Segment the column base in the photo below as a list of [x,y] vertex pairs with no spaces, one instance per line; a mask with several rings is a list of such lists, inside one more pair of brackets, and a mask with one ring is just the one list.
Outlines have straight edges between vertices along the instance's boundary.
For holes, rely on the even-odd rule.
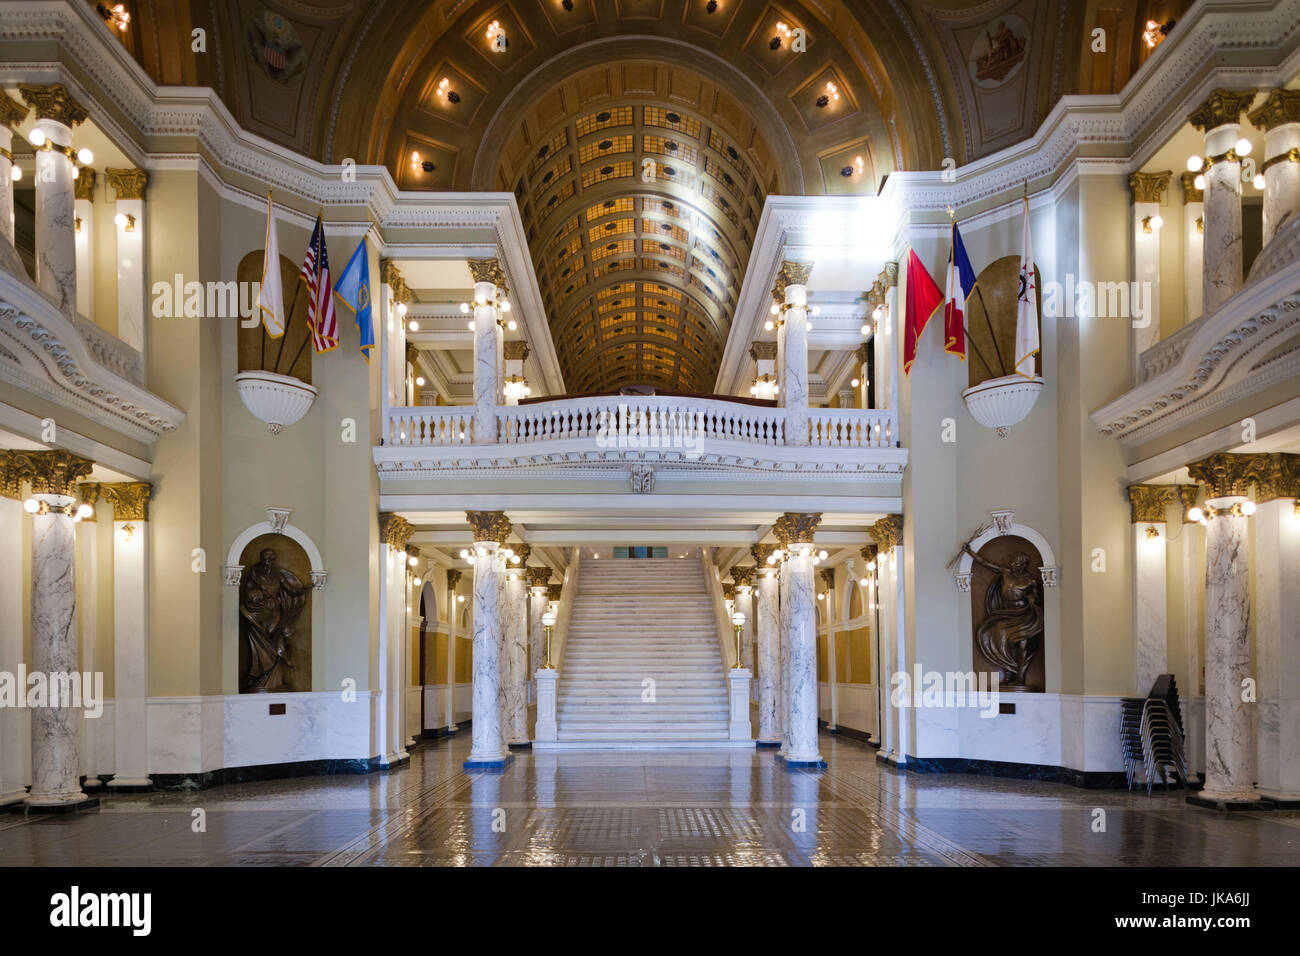
[[83,794],[80,798],[61,802],[44,803],[40,802],[30,802],[30,797],[20,804],[14,805],[14,808],[30,814],[60,814],[97,808],[100,804],[99,798],[86,796]]
[[152,780],[147,777],[114,777],[104,786],[110,791],[128,793],[148,792],[154,790],[155,786]]
[[758,739],[755,743],[756,748],[763,749],[776,749],[781,746],[781,742],[778,740],[768,740]]
[[399,769],[409,765],[410,761],[410,755],[403,750],[397,753],[389,754],[377,762],[377,769],[385,771]]
[[515,760],[514,755],[508,753],[499,758],[471,758],[464,761],[462,765],[464,770],[485,770],[502,771]]
[[1245,797],[1229,795],[1218,796],[1211,792],[1202,789],[1199,793],[1187,795],[1186,804],[1209,809],[1228,811],[1249,810],[1273,810],[1273,805],[1268,801],[1257,797]]
[[804,769],[827,769],[828,765],[819,753],[810,755],[792,755],[779,757],[787,770]]

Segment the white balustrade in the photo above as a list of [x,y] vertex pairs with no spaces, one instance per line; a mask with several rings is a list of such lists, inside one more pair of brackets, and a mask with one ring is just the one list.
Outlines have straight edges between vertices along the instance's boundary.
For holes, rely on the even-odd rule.
[[856,447],[895,448],[896,419],[894,413],[886,410],[866,409],[811,409],[809,414],[810,420],[810,445],[825,447]]

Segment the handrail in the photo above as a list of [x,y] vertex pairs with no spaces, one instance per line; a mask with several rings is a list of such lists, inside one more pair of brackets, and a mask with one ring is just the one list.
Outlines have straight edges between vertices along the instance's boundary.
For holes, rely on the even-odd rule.
[[552,663],[558,671],[562,671],[563,654],[573,607],[576,601],[581,559],[581,548],[574,547],[571,553],[571,558],[563,576],[561,599],[556,622],[552,631]]

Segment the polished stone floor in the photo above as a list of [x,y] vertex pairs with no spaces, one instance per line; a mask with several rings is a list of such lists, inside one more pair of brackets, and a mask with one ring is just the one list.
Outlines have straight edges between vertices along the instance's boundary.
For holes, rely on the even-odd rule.
[[[417,747],[409,768],[383,775],[315,777],[226,786],[198,792],[107,796],[98,809],[67,816],[0,815],[0,866],[137,865],[497,866],[918,865],[953,866],[1054,865],[1296,865],[1300,860],[1300,812],[1217,813],[1186,806],[1181,795],[1082,790],[1057,784],[960,775],[916,775],[879,768],[870,746],[823,734],[821,746],[831,768],[821,774],[781,769],[772,753],[521,753],[504,773],[465,772],[460,768],[470,742],[464,733]],[[1096,808],[1105,810],[1105,832],[1093,832]]]

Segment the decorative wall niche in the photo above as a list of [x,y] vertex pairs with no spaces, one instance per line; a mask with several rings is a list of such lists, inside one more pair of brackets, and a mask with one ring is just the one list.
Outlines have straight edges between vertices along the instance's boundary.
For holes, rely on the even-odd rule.
[[1045,688],[1045,667],[1044,658],[1045,618],[1043,586],[1040,570],[1044,563],[1042,554],[1032,542],[1014,533],[994,537],[976,551],[978,557],[970,564],[971,584],[973,661],[975,672],[1001,672],[1001,690],[1043,692]]
[[239,693],[278,692],[303,692],[312,690],[312,566],[306,550],[285,534],[267,533],[253,538],[240,553],[242,568],[239,585]]

